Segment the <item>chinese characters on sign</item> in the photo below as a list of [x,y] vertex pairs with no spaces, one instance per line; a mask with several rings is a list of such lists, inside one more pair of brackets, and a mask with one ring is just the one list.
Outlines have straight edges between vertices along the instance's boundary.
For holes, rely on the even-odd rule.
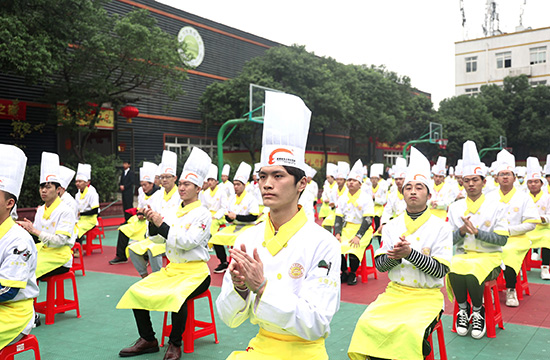
[[26,120],[26,108],[27,104],[25,102],[21,102],[16,100],[10,100],[0,99],[0,119],[17,120]]

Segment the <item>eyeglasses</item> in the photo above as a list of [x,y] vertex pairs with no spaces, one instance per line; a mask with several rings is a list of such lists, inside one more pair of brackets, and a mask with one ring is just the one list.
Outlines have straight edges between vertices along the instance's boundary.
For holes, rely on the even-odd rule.
[[507,173],[499,173],[498,176],[501,177],[511,177],[514,175],[510,172],[505,172]]
[[162,180],[166,180],[171,179],[175,176],[169,175],[163,175],[159,177]]

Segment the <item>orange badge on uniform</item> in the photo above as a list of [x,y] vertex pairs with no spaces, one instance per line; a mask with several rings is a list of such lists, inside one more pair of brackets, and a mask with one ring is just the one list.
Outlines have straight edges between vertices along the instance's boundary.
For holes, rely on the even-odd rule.
[[293,263],[295,264],[292,264],[289,270],[289,276],[294,279],[297,279],[303,276],[304,276],[304,268],[301,264],[297,263]]

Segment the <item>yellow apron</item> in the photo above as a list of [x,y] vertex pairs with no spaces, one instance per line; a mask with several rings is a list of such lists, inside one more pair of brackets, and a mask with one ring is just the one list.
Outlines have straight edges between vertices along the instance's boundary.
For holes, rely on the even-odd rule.
[[128,289],[115,308],[120,309],[142,309],[152,311],[163,311],[178,312],[183,304],[192,292],[196,290],[199,286],[210,274],[207,263],[203,261],[195,261],[186,263],[170,263],[159,271],[152,274],[134,284]]
[[325,339],[323,338],[313,341],[306,340],[297,336],[278,334],[265,330],[260,327],[258,335],[250,341],[246,351],[236,351],[231,353],[227,359],[228,360],[286,360],[290,359],[327,360],[329,359],[325,346]]
[[329,213],[325,218],[322,223],[322,226],[325,227],[334,227],[334,225],[336,217],[335,213],[335,209],[331,209]]
[[517,275],[520,272],[523,261],[527,253],[531,247],[531,243],[527,235],[523,235],[509,236],[506,244],[503,248],[502,259],[505,265],[513,268]]
[[430,209],[431,213],[436,216],[444,220],[446,220],[447,216],[447,211],[443,209]]
[[251,227],[255,226],[255,224],[240,224],[236,225],[231,225],[227,226],[212,236],[208,244],[210,248],[213,245],[218,245],[233,246],[236,238],[245,230]]
[[349,242],[356,234],[359,229],[361,224],[349,223],[348,221],[342,231],[341,238],[341,254],[353,254],[358,257],[359,261],[362,261],[364,254],[366,248],[370,245],[372,238],[373,231],[371,226],[369,229],[360,240],[360,246],[356,248],[352,248]]
[[0,303],[0,322],[0,350],[2,349],[20,334],[34,317],[33,306],[33,299],[27,299],[11,302],[4,302]]
[[320,218],[325,218],[330,214],[331,210],[331,209],[328,203],[325,203],[323,202],[320,208],[318,216]]
[[40,244],[36,244],[37,251],[37,257],[36,278],[39,278],[43,275],[62,266],[72,259],[72,252],[71,248],[67,245],[57,248],[47,247],[42,243],[38,243]]
[[[220,226],[224,224],[226,222],[223,216],[222,218],[218,219],[214,219],[213,217],[210,229],[210,233],[213,237],[218,231]],[[214,216],[216,213],[216,211],[212,210],[210,210],[211,215]]]
[[474,275],[477,279],[480,285],[484,282],[488,275],[497,267],[501,265],[502,261],[502,253],[498,252],[486,253],[472,252],[468,252],[465,254],[460,254],[453,256],[452,261],[451,259],[450,273],[454,273],[458,275]]
[[147,223],[145,219],[140,221],[137,215],[135,215],[128,219],[126,224],[121,225],[118,229],[120,231],[130,239],[139,241],[145,239],[147,228]]
[[158,243],[154,242],[148,238],[137,242],[136,242],[127,246],[125,252],[127,257],[129,257],[129,251],[130,249],[135,253],[139,255],[144,255],[149,249],[153,257],[165,253],[165,249],[166,247],[165,243]]
[[539,248],[543,247],[546,248],[550,248],[550,226],[547,224],[537,224],[535,230],[531,231],[526,234],[531,242],[531,248]]
[[384,205],[375,204],[374,207],[374,216],[381,217],[383,213],[384,207]]
[[348,353],[349,358],[353,360],[366,359],[366,355],[390,359],[412,360],[417,359],[424,359],[422,352],[422,344],[425,330],[436,318],[442,309],[444,303],[443,296],[439,288],[427,289],[410,287],[401,285],[390,281],[384,293],[380,294],[374,302],[369,305],[358,321],[349,346]]
[[78,238],[82,237],[87,232],[93,228],[97,223],[97,219],[98,215],[96,214],[94,215],[81,215],[76,225],[76,226],[78,230]]

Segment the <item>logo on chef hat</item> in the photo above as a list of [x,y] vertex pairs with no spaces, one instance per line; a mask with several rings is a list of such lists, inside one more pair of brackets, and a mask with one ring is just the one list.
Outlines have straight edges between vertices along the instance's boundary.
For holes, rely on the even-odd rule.
[[422,180],[427,180],[425,176],[422,174],[416,174],[415,176],[414,174],[413,180],[419,180],[424,179]]
[[287,165],[291,166],[295,166],[296,164],[296,160],[293,151],[285,148],[277,148],[270,153],[268,160],[268,165],[272,165],[276,163],[284,163]]

